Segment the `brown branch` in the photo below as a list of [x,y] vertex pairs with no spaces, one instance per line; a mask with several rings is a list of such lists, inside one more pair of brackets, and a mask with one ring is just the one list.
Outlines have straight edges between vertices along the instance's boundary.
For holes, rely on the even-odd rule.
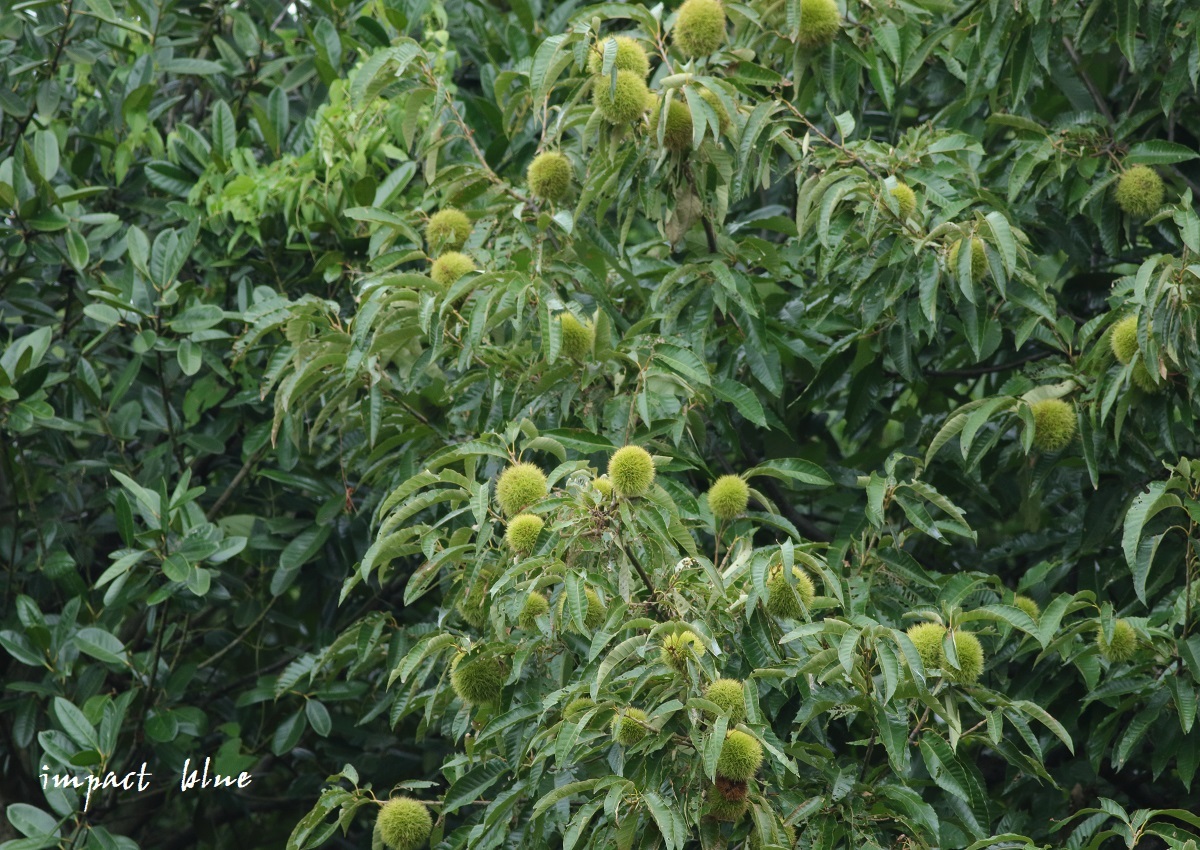
[[1045,351],[1031,354],[1010,362],[961,369],[941,370],[934,370],[923,373],[928,377],[971,377],[1001,372],[1043,359],[1052,355],[1054,352]]
[[269,612],[275,601],[280,597],[274,596],[263,609],[253,622],[246,627],[235,639],[231,641],[210,657],[198,665],[197,670],[203,669],[214,664],[227,653],[239,645],[252,630],[258,626]]
[[649,592],[651,605],[662,616],[668,615],[658,597],[658,593],[650,577],[640,562],[626,546],[618,534],[616,538],[619,548],[634,567]]
[[1064,36],[1062,42],[1071,61],[1072,66],[1089,92],[1097,107],[1107,119],[1110,125],[1115,125],[1115,119],[1112,113],[1095,84],[1082,66],[1081,59],[1069,38]]
[[909,736],[908,741],[910,745],[914,743],[923,726],[929,718],[931,711],[930,707],[927,706],[923,714]]
[[[530,199],[519,194],[493,170],[474,138],[474,131],[467,125],[465,120],[457,108],[452,94],[448,90],[444,90],[446,107],[453,116],[453,123],[457,125],[462,136],[466,141],[491,182],[501,188],[508,195],[518,201],[525,203]],[[432,86],[437,89],[436,79],[430,66],[426,65],[423,68],[426,77]]]
[[[74,0],[68,0],[62,31],[62,36],[51,59],[48,71],[44,75],[43,79],[48,80],[56,74],[69,34],[74,4]],[[9,150],[9,156],[13,155],[36,111],[36,104],[24,117],[18,120],[15,137]],[[43,175],[44,179],[48,182],[54,175]]]
[[831,147],[835,148],[861,166],[873,179],[880,180],[879,175],[866,160],[847,148],[842,144],[835,141],[814,124],[799,110],[792,104],[785,100],[784,104],[793,114],[799,120],[812,132],[816,134],[821,140]]
[[[171,401],[165,381],[163,355],[161,351],[156,351],[157,377],[163,404],[164,414],[172,456],[176,463],[178,472],[182,475],[187,467],[183,460],[176,434],[174,414],[171,408]],[[161,333],[161,317],[159,317],[158,328]]]
[[215,518],[222,507],[245,478],[253,464],[257,462],[265,451],[265,445],[254,452],[245,462],[206,514],[206,519],[210,522]]
[[861,784],[864,780],[870,764],[877,738],[877,730],[873,730],[868,745],[860,770],[858,781]]
[[163,639],[172,600],[168,598],[164,604],[158,625],[156,639],[149,670],[148,682],[136,729],[133,736],[133,743],[140,748],[142,734],[146,717],[149,711],[153,706],[154,690],[156,682],[157,667],[160,659]]
[[701,212],[701,218],[705,232],[710,253],[717,253],[718,250],[715,232],[711,221],[707,215]]

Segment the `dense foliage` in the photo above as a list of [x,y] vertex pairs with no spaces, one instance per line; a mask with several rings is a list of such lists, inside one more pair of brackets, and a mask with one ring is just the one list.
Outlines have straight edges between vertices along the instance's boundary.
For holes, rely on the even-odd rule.
[[[0,848],[356,847],[767,848],[1195,847],[1200,685],[1200,340],[1199,7],[1181,0],[756,0],[665,5],[416,0],[156,4],[153,0],[29,0],[0,14],[0,559],[5,565],[0,613]],[[158,780],[149,792],[55,788],[43,775],[126,773],[146,762]],[[208,756],[221,774],[253,773],[247,789],[183,790],[171,777]]]

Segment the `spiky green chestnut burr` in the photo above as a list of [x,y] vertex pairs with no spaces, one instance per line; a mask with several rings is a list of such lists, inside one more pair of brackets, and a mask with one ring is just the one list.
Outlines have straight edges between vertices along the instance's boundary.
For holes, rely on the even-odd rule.
[[644,49],[633,37],[621,35],[598,41],[588,54],[587,65],[590,74],[599,76],[602,72],[604,56],[608,43],[616,40],[616,53],[613,64],[618,71],[630,71],[645,80],[650,70],[649,60]]
[[1042,452],[1053,453],[1058,452],[1070,445],[1074,438],[1076,430],[1076,417],[1073,405],[1060,399],[1044,399],[1030,405],[1035,424],[1033,445]]
[[1137,328],[1138,320],[1137,315],[1125,317],[1114,325],[1110,331],[1109,340],[1110,348],[1118,361],[1123,365],[1127,365],[1132,361],[1138,350]]
[[[690,150],[692,145],[693,123],[690,109],[685,102],[675,98],[669,103],[663,134],[663,144],[666,149],[675,153],[680,153]],[[656,103],[651,110],[651,138],[657,139],[661,107]]]
[[1025,613],[1036,622],[1040,616],[1040,608],[1036,601],[1029,597],[1024,595],[1017,595],[1014,599],[1014,605]]
[[581,361],[590,356],[594,341],[594,330],[590,323],[586,324],[582,323],[572,313],[566,312],[560,315],[561,333],[561,352],[571,359]]
[[541,517],[531,514],[520,514],[510,521],[506,530],[505,539],[512,552],[519,554],[526,554],[532,550],[544,526],[544,522]]
[[716,113],[718,118],[718,130],[722,135],[727,134],[731,126],[731,122],[729,114],[724,105],[713,91],[706,89],[701,89],[700,96],[705,102],[709,104]]
[[744,795],[730,799],[724,796],[716,786],[710,786],[706,794],[706,802],[704,814],[716,821],[734,823],[741,819],[747,811],[748,801]]
[[451,683],[454,691],[465,704],[472,705],[480,705],[494,702],[498,697],[507,675],[499,660],[491,657],[480,657],[467,662],[462,662],[463,655],[456,657],[451,669]]
[[536,618],[549,612],[549,603],[546,597],[539,592],[535,591],[529,593],[523,606],[518,616],[518,627],[530,632],[536,628]]
[[[976,237],[965,237],[970,240],[971,260],[971,270],[972,278],[977,281],[982,279],[988,270],[988,264],[985,247],[983,241]],[[949,265],[951,272],[956,274],[960,249],[964,240],[960,239],[951,246],[949,254]]]
[[456,604],[456,609],[464,621],[477,630],[483,630],[487,622],[488,602],[488,589],[493,575],[490,570],[484,569],[479,574],[476,580],[460,595]]
[[749,488],[746,482],[739,476],[730,474],[719,477],[711,486],[707,494],[707,500],[710,509],[716,519],[726,521],[733,519],[746,510],[749,497]]
[[618,71],[614,89],[608,77],[597,76],[593,77],[593,103],[604,119],[611,125],[622,125],[631,123],[639,118],[646,111],[649,92],[644,79],[633,71]]
[[1131,372],[1131,378],[1135,386],[1143,392],[1149,394],[1155,394],[1161,392],[1165,386],[1157,382],[1152,374],[1146,366],[1144,362],[1139,362],[1133,368]]
[[540,468],[531,463],[521,462],[509,467],[500,475],[496,485],[496,497],[503,513],[507,516],[512,516],[546,496],[548,490],[546,477]]
[[567,704],[562,711],[562,715],[565,720],[572,721],[586,712],[595,706],[595,701],[587,697],[578,697]]
[[611,456],[608,468],[608,475],[618,496],[625,497],[639,497],[649,491],[654,481],[655,473],[653,459],[649,452],[638,446],[626,446],[619,449]]
[[946,630],[941,624],[930,622],[925,622],[912,625],[906,633],[916,649],[922,663],[926,670],[942,666],[944,662],[942,643]]
[[[594,630],[603,624],[607,617],[607,609],[596,592],[591,588],[585,588],[584,592],[587,605],[587,609],[584,616],[584,625],[589,630]],[[557,611],[559,620],[563,620],[565,616],[566,595],[564,592],[559,598]],[[568,621],[567,627],[574,630],[574,619]]]
[[472,259],[467,255],[457,251],[449,251],[439,256],[433,263],[430,275],[435,282],[444,287],[448,287],[463,276],[475,270],[475,265]]
[[589,629],[595,629],[601,626],[607,617],[607,609],[596,592],[588,587],[585,591],[585,597],[587,601],[587,611],[584,618],[585,627]]
[[621,746],[626,747],[634,746],[646,737],[649,731],[647,727],[647,715],[643,710],[631,707],[627,707],[613,718],[611,729],[614,740]]
[[800,31],[797,41],[803,48],[812,49],[824,47],[833,41],[841,27],[841,14],[834,0],[800,0]]
[[426,806],[420,802],[411,798],[402,796],[390,799],[382,805],[376,821],[375,832],[383,846],[389,850],[416,850],[427,843],[432,829],[432,818]]
[[809,576],[801,569],[793,567],[792,572],[794,583],[790,588],[781,568],[776,568],[766,583],[768,594],[766,609],[769,615],[783,619],[800,619],[815,597],[815,588]]
[[553,202],[561,200],[568,192],[573,178],[573,168],[569,159],[560,152],[549,151],[540,154],[534,158],[527,170],[527,183],[531,193],[537,198]]
[[602,494],[606,498],[611,498],[613,491],[613,485],[611,480],[606,476],[597,476],[592,483],[594,488]]
[[1163,205],[1164,187],[1161,177],[1151,167],[1144,165],[1135,165],[1122,173],[1117,182],[1115,197],[1118,205],[1122,211],[1131,216],[1142,218],[1151,216]]
[[1102,657],[1112,663],[1119,663],[1127,661],[1135,654],[1137,647],[1137,635],[1132,625],[1122,618],[1115,622],[1111,643],[1104,640],[1103,628],[1098,628],[1095,641]]
[[472,223],[465,213],[449,206],[431,216],[425,228],[426,239],[431,248],[458,250],[463,246],[469,237],[472,229]]
[[964,631],[954,631],[954,643],[959,666],[957,670],[949,668],[949,664],[945,664],[947,678],[956,683],[963,684],[973,684],[977,682],[983,670],[985,657],[982,645],[976,636],[972,633]]
[[911,187],[906,184],[898,182],[889,192],[896,200],[901,219],[906,220],[912,217],[916,210],[916,198],[915,193]]
[[666,665],[679,672],[687,672],[688,660],[695,660],[705,653],[705,647],[697,635],[688,629],[680,632],[667,635],[663,640],[660,650],[660,660]]
[[746,713],[744,691],[744,684],[738,680],[723,678],[712,682],[704,692],[704,698],[718,705],[724,713],[728,715],[732,724],[740,723],[745,717]]
[[739,730],[733,730],[728,732],[716,766],[716,774],[731,780],[744,782],[753,777],[761,766],[763,758],[762,745],[752,736]]
[[678,11],[672,34],[673,43],[686,58],[707,57],[717,50],[725,40],[726,16],[723,6],[718,0],[686,0]]

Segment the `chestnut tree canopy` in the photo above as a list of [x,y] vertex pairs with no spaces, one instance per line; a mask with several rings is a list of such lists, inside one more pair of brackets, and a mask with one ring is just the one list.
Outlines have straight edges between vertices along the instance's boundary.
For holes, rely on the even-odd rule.
[[[550,848],[557,850],[1195,849],[1200,826],[1200,341],[1200,5],[1182,0],[697,0],[678,3],[529,0],[26,0],[0,13],[0,801],[0,850]],[[58,787],[45,776],[125,776],[145,763],[156,779],[151,789]],[[253,775],[246,788],[181,789],[180,770],[209,758],[211,773]]]

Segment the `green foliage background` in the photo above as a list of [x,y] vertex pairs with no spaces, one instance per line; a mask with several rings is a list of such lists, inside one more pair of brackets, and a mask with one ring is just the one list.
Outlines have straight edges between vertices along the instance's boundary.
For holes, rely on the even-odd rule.
[[[803,49],[804,1],[727,2],[728,40],[713,56],[686,62],[673,45],[674,7],[567,0],[161,3],[150,0],[28,0],[0,10],[0,559],[4,564],[0,630],[0,848],[352,847],[369,843],[376,804],[398,788],[431,804],[434,847],[612,848],[812,847],[1183,846],[1197,827],[1200,465],[1196,465],[1200,376],[1200,218],[1196,214],[1200,8],[1181,0],[848,0],[832,46]],[[669,153],[647,119],[615,129],[594,115],[587,57],[606,33],[634,34],[651,55],[650,89],[691,109],[691,148]],[[734,825],[704,817],[726,731],[736,725],[701,696],[717,676],[747,680],[744,730],[765,748],[747,815]],[[532,508],[547,524],[528,557],[507,550],[492,481],[517,459],[547,471],[552,491]],[[923,619],[977,634],[988,658],[978,683],[955,683],[957,659],[926,669],[904,631]],[[451,205],[469,213],[475,272],[444,288],[429,279],[428,215]],[[642,499],[606,498],[591,482],[622,444],[643,445],[656,456],[656,485]],[[134,771],[145,760],[158,779],[153,793],[82,795],[41,786],[40,772]],[[1147,220],[1123,215],[1112,200],[1115,180],[1132,164],[1152,165],[1167,183],[1164,206]],[[506,680],[494,704],[469,707],[453,691],[449,669],[462,658],[501,662]],[[539,150],[562,150],[575,170],[568,198],[553,205],[529,196],[524,171]],[[815,580],[818,595],[798,619],[771,616],[772,568],[796,564]],[[1078,435],[1062,453],[1037,449],[1033,404],[1056,397],[1074,405]],[[246,792],[181,793],[169,778],[198,754],[223,773],[254,772]],[[703,495],[717,476],[745,476],[751,503],[734,521],[715,521]],[[1102,660],[1094,641],[1121,618],[1136,630],[1138,648],[1127,662]],[[628,704],[646,709],[650,734],[633,747],[614,746],[608,724]],[[676,670],[659,657],[664,636],[688,628],[705,650]],[[1117,363],[1106,334],[1124,315],[1138,316],[1136,359]],[[559,313],[593,324],[595,346],[582,358],[567,356]],[[516,622],[533,589],[552,603],[529,629]],[[891,190],[899,180],[916,190],[916,212],[905,218]],[[968,236],[984,245],[984,266],[951,248]],[[564,719],[563,706],[587,695],[593,710]],[[1039,603],[1038,618],[1013,604],[1017,592]],[[605,617],[589,617],[587,590],[599,595]]]

